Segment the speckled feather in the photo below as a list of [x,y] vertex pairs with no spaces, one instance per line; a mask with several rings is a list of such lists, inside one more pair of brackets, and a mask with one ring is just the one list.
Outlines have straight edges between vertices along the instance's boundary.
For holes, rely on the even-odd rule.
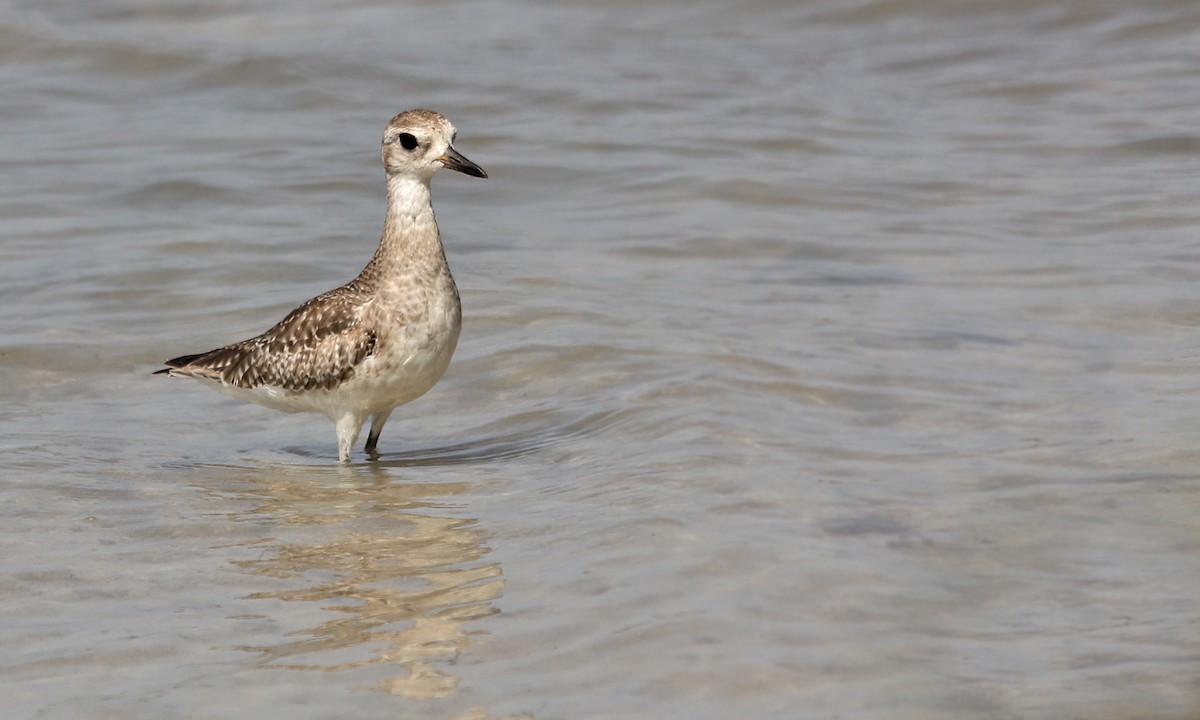
[[460,298],[447,264],[429,196],[429,180],[441,166],[482,178],[487,174],[452,148],[455,129],[442,115],[422,109],[397,114],[385,131],[381,153],[387,175],[388,209],[380,244],[370,262],[352,282],[307,301],[262,335],[207,352],[173,358],[160,373],[197,379],[230,396],[289,412],[321,412],[336,423],[340,458],[345,462],[366,418],[373,418],[367,449],[371,452],[393,408],[423,395],[443,374],[457,343],[461,321]]
[[289,391],[330,390],[353,377],[356,367],[375,350],[377,336],[374,330],[364,325],[361,316],[361,297],[352,286],[345,286],[312,299],[290,313],[279,323],[259,336],[205,353],[174,358],[164,363],[171,368],[187,368],[190,375],[216,380],[235,387],[249,389],[264,385],[273,386]]

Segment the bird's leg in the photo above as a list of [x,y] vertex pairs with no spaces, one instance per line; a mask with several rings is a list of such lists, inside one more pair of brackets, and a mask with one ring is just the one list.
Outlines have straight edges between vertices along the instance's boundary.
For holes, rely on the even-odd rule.
[[366,418],[361,415],[353,413],[345,413],[336,422],[336,430],[338,439],[339,457],[340,462],[349,462],[352,449],[359,435]]
[[377,455],[377,444],[384,425],[387,421],[393,409],[389,409],[376,413],[373,417],[365,447],[365,451],[369,454],[373,455]]

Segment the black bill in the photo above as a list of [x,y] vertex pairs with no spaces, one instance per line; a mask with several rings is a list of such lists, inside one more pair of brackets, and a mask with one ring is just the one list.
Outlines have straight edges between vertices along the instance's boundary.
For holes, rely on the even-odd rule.
[[438,158],[445,168],[463,173],[469,175],[482,178],[488,177],[484,170],[461,154],[452,147],[449,147],[444,155]]

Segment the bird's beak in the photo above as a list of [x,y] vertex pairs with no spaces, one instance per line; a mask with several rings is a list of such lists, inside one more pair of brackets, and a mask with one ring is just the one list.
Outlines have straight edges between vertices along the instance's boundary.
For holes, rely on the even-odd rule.
[[442,163],[445,168],[480,178],[487,178],[488,176],[484,170],[461,154],[452,147],[449,147],[444,155],[436,159]]

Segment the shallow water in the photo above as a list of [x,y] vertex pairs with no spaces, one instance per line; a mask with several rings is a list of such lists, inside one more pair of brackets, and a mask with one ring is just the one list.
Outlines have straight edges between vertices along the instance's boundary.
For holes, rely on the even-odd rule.
[[[0,705],[11,718],[727,718],[1192,718],[1200,716],[1200,478],[1197,445],[1199,150],[1194,4],[935,0],[717,3],[477,3],[225,4],[107,0],[85,4],[17,2],[0,9],[5,142],[0,144],[0,469],[5,567],[0,595]],[[396,412],[381,441],[382,459],[338,466],[332,425],[318,416],[284,416],[150,373],[164,360],[259,333],[298,303],[351,278],[371,256],[383,217],[378,138],[392,114],[419,105],[444,111],[459,128],[459,149],[490,172],[488,182],[446,173],[434,180],[435,205],[464,303],[464,335],[449,373],[428,396]]]

